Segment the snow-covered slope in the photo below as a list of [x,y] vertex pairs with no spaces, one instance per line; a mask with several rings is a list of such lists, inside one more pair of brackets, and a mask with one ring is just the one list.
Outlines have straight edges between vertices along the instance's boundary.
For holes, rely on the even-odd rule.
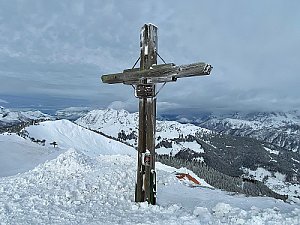
[[56,158],[41,165],[28,172],[10,177],[0,178],[0,221],[4,224],[62,224],[66,225],[71,224],[175,224],[258,224],[300,224],[300,207],[296,204],[292,205],[269,198],[246,198],[242,196],[232,196],[223,191],[199,188],[190,188],[176,179],[170,168],[166,169],[162,165],[157,165],[158,173],[158,205],[152,206],[145,203],[134,203],[134,192],[136,168],[136,161],[133,157],[120,155],[114,156],[104,156],[90,157],[74,149],[70,149]]
[[4,176],[8,176],[27,171],[35,167],[39,164],[44,162],[47,160],[52,159],[56,157],[64,151],[59,148],[53,149],[53,147],[44,147],[40,145],[35,144],[30,141],[20,137],[15,134],[9,134],[5,133],[0,135],[0,177]]
[[116,141],[110,139],[89,130],[85,128],[79,126],[67,120],[59,120],[55,121],[47,121],[43,122],[38,125],[30,126],[24,129],[30,137],[41,140],[46,140],[46,146],[50,145],[51,142],[56,142],[59,148],[65,149],[74,148],[91,156],[95,155],[104,154],[102,155],[109,154],[107,155],[116,154],[124,154],[135,155],[136,151],[132,148],[126,145]]
[[[84,127],[102,132],[113,137],[122,139],[136,147],[137,145],[138,113],[130,113],[124,110],[105,109],[107,110],[94,110],[88,113],[86,116],[82,117],[75,121],[78,124]],[[191,124],[182,124],[175,121],[157,121],[156,128],[156,133],[157,143],[163,141],[186,136],[191,135],[200,134],[198,135],[205,134],[212,132],[204,128],[201,128]],[[174,155],[181,150],[189,148],[193,148],[199,152],[204,152],[200,145],[195,142],[187,142],[183,141],[179,143],[174,142],[170,144],[173,146],[173,156]],[[172,150],[163,147],[157,149],[157,154],[169,154]]]
[[105,109],[107,110],[93,110],[89,112],[86,116],[82,117],[75,121],[79,125],[87,127],[94,130],[97,130],[114,137],[118,137],[119,132],[122,130],[128,133],[134,132],[136,133],[138,121],[138,113],[130,113],[124,110]]
[[[55,121],[48,121],[42,122],[38,125],[32,125],[23,129],[23,138],[15,134],[4,133],[0,135],[0,177],[12,175],[32,169],[39,164],[44,162],[49,159],[53,159],[54,157],[70,148],[75,148],[86,154],[92,156],[101,155],[121,154],[136,155],[135,149],[116,141],[110,139],[81,127],[67,120],[59,120]],[[54,148],[50,143],[57,142],[57,147]],[[43,141],[45,142],[37,142],[37,140]],[[32,142],[33,139],[36,143]]]

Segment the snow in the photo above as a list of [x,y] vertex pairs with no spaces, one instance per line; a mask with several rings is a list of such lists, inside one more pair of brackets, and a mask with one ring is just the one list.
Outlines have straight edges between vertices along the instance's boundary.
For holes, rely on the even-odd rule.
[[[138,113],[130,113],[124,110],[105,109],[107,110],[94,110],[90,112],[85,116],[77,120],[76,119],[76,123],[82,126],[92,129],[97,130],[114,137],[118,137],[118,133],[122,130],[126,133],[137,132],[138,122]],[[173,121],[157,121],[156,130],[156,137],[161,136],[161,138],[178,138],[179,135],[186,135],[200,133],[204,132],[208,133],[212,132],[206,129],[201,128],[191,124],[183,124]]]
[[300,163],[300,161],[293,158],[291,158],[292,160],[298,163]]
[[198,153],[204,153],[204,149],[195,141],[191,142],[185,142],[181,144],[186,148],[192,149],[194,151]]
[[[165,165],[159,162],[156,162],[155,167],[156,165],[156,169],[164,171],[175,174],[178,173],[183,173],[191,175],[194,178],[198,181],[199,181],[201,185],[200,186],[202,187],[213,188],[212,186],[208,184],[205,180],[199,177],[193,172],[190,170],[186,168],[181,168],[177,169],[173,167]],[[188,186],[195,186],[190,183],[185,181],[182,183],[184,183]]]
[[127,133],[129,133],[135,130],[136,130],[138,122],[138,113],[132,114],[124,110],[118,110],[108,109],[106,110],[93,110],[88,113],[85,117],[80,118],[75,122],[78,124],[85,127],[103,132],[104,133],[110,135],[114,137],[118,137],[118,133],[122,130],[123,130]]
[[183,123],[191,123],[192,121],[187,118],[183,117],[181,117],[178,121],[178,122]]
[[272,154],[274,154],[279,155],[279,151],[273,150],[266,147],[264,147],[264,149]]
[[190,215],[172,205],[164,207],[156,206],[148,206],[148,204],[142,203],[138,204],[133,202],[133,198],[135,177],[135,159],[124,155],[89,157],[73,149],[70,149],[56,159],[45,163],[26,173],[0,180],[0,221],[5,224],[132,224],[147,223],[160,224],[164,223],[179,224],[198,224],[196,219],[191,213]]
[[157,127],[156,132],[157,132],[156,136],[161,136],[161,137],[170,139],[176,137],[177,139],[179,135],[187,136],[188,135],[194,135],[198,133],[211,133],[211,131],[204,128],[201,128],[191,124],[182,124],[178,122],[172,121],[157,121]]
[[[85,116],[76,120],[76,124],[90,129],[99,131],[116,138],[122,129],[126,134],[131,134],[133,131],[137,136],[138,120],[138,113],[130,113],[124,110],[106,109],[108,110],[94,110],[90,112]],[[211,131],[204,128],[201,128],[191,124],[183,124],[173,121],[157,121],[156,128],[156,138],[160,137],[161,140],[171,139],[180,137],[180,135],[184,137],[189,135],[193,135],[207,133],[211,133]],[[172,146],[173,150],[162,147],[157,150],[158,154],[169,154],[172,150],[172,154],[176,154],[180,150],[188,148],[198,153],[203,153],[204,151],[201,146],[201,145],[194,141],[195,142],[181,142],[177,144],[173,141]],[[125,141],[137,147],[137,140],[132,140],[134,139]]]
[[200,187],[192,188],[176,179],[170,167],[157,164],[158,184],[158,205],[153,206],[146,203],[134,203],[134,189],[136,166],[136,161],[134,157],[123,155],[102,155],[91,157],[73,149],[69,149],[54,159],[38,166],[31,171],[9,177],[0,178],[0,220],[2,224],[254,224],[300,224],[300,210],[299,205],[291,205],[277,199],[257,197],[246,197],[238,195],[231,195],[219,190],[213,190]]
[[[222,123],[227,123],[231,124],[233,129],[237,129],[245,127],[250,127],[255,130],[258,130],[264,128],[275,128],[287,125],[288,124],[298,124],[300,123],[299,118],[296,114],[288,113],[268,113],[267,115],[262,113],[263,114],[257,114],[257,116],[256,117],[251,119],[252,120],[247,120],[247,118],[243,118],[243,116],[237,116],[237,118],[226,118],[222,120]],[[213,121],[218,122],[217,118]]]
[[238,119],[227,118],[222,121],[224,123],[226,123],[231,124],[232,128],[233,129],[237,129],[245,127],[251,127],[253,129],[258,129],[260,126],[261,125],[260,122],[256,121],[249,121]]
[[161,147],[156,149],[156,153],[160,155],[169,155],[173,154],[172,148],[169,148]]
[[256,170],[251,170],[247,168],[242,168],[244,172],[248,174],[249,176],[253,176],[255,180],[263,181],[263,179],[266,179],[265,183],[269,188],[277,193],[284,195],[289,195],[289,198],[294,201],[300,202],[299,200],[292,197],[293,196],[299,196],[300,192],[300,184],[292,184],[288,182],[285,181],[286,175],[282,174],[278,172],[272,173],[269,171],[263,168],[258,167]]
[[102,154],[124,154],[135,155],[136,151],[132,148],[124,144],[110,139],[89,130],[85,128],[79,126],[67,120],[59,120],[55,121],[47,121],[43,122],[38,125],[34,126],[30,126],[25,129],[29,134],[29,136],[41,140],[46,139],[46,145],[50,146],[50,143],[54,141],[57,142],[58,146],[63,149],[75,148],[87,154],[92,156]]
[[[0,177],[12,175],[32,169],[39,164],[47,160],[52,159],[70,148],[75,148],[88,155],[92,156],[96,156],[100,154],[105,155],[118,154],[131,155],[135,156],[136,152],[133,148],[121,143],[110,139],[81,127],[67,120],[59,120],[55,121],[48,121],[42,122],[38,125],[33,125],[24,129],[29,133],[29,137],[41,140],[46,139],[45,146],[34,143],[29,140],[29,138],[25,139],[20,137],[15,134],[11,134],[5,133],[0,135]],[[56,141],[59,146],[55,148],[49,144]]]
[[300,211],[298,206],[289,205],[283,202],[269,198],[250,197],[246,198],[242,196],[229,195],[221,191],[217,190],[190,188],[179,184],[175,184],[159,189],[160,195],[164,202],[161,206],[166,206],[169,204],[179,204],[177,205],[193,213],[199,220],[198,224],[299,224],[299,219],[298,215]]
[[202,157],[196,157],[192,159],[199,162],[204,162],[204,158]]
[[298,111],[293,111],[289,112],[271,112],[249,113],[240,113],[218,114],[211,114],[208,118],[206,117],[194,120],[193,121],[204,126],[214,130],[215,129],[223,133],[249,137],[275,144],[275,145],[286,148],[294,152],[297,152],[299,144],[299,133],[300,117]]
[[243,171],[249,175],[254,177],[255,181],[256,180],[262,181],[265,177],[270,176],[268,177],[272,176],[272,173],[269,171],[263,168],[259,167],[255,170],[251,170],[247,168],[243,168]]
[[19,111],[21,112],[15,111],[10,111],[10,110],[3,107],[1,107],[0,110],[0,122],[5,123],[11,123],[23,121],[34,120],[41,119],[48,120],[52,117],[39,111],[24,111],[26,112]]
[[[103,132],[104,133],[114,137],[118,137],[118,134],[122,129],[126,135],[131,134],[137,135],[138,117],[138,113],[130,113],[124,110],[118,110],[108,109],[106,110],[94,110],[90,112],[85,116],[77,120],[76,123],[82,126]],[[156,149],[157,154],[171,155],[174,156],[181,150],[190,149],[198,153],[204,153],[202,146],[195,141],[191,142],[179,141],[181,142],[173,141],[180,137],[184,137],[190,135],[201,137],[204,134],[211,134],[211,131],[196,126],[191,124],[183,124],[172,121],[157,121],[156,134],[157,144],[161,141],[166,141],[171,142],[168,148],[162,146]],[[300,191],[300,185],[294,185],[286,182],[281,179],[277,178],[269,171],[265,170],[262,168],[258,168],[258,170],[250,173],[256,179],[262,181],[264,177],[267,182],[268,187],[274,191],[281,194],[295,196],[299,195]],[[231,122],[236,124],[236,127],[241,126],[251,126],[260,129],[262,123],[266,126],[274,120],[279,121],[283,120],[283,116],[279,115],[279,120],[276,115],[269,120],[262,118],[256,118],[257,120],[250,121],[245,125],[241,119],[234,119],[226,122]],[[135,147],[137,146],[137,139],[130,139],[125,141]],[[279,152],[266,147],[264,149],[272,154],[278,155]],[[210,141],[204,141],[213,148],[218,149]],[[202,162],[205,159],[197,156],[194,158]],[[231,148],[234,146],[226,145],[226,148]],[[287,117],[285,121],[289,120],[291,118]],[[276,181],[278,181],[278,185],[276,185]],[[270,160],[274,160],[271,157]]]
[[177,143],[174,141],[172,141],[172,148],[169,148],[161,147],[157,149],[156,150],[157,154],[165,154],[169,155],[172,154],[173,156],[177,154],[179,151],[187,149],[190,149],[196,152],[197,153],[204,153],[204,149],[202,148],[200,144],[199,145],[196,141],[190,142],[181,142]]
[[33,168],[39,164],[44,162],[47,160],[52,159],[56,157],[64,151],[58,148],[54,149],[53,147],[49,148],[38,145],[31,142],[20,137],[15,134],[4,133],[0,135],[0,177],[14,175],[18,173],[24,172],[28,170]]
[[[48,121],[25,128],[31,138],[46,139],[46,145],[42,146],[13,134],[0,134],[1,173],[5,174],[9,170],[14,176],[0,177],[0,224],[65,224],[192,224],[300,224],[300,203],[289,204],[277,199],[265,197],[247,197],[211,188],[205,181],[186,168],[177,169],[156,162],[157,178],[157,205],[153,206],[146,203],[134,203],[134,193],[136,170],[136,149],[97,134],[66,120]],[[199,180],[201,184],[200,186],[193,186],[185,180],[181,181],[176,178],[175,173],[187,173]],[[55,140],[58,144],[58,148],[54,148],[48,144]],[[283,179],[282,175],[277,173],[275,179]],[[17,154],[19,161],[14,160]],[[260,170],[264,175],[267,171]],[[18,174],[14,169],[19,170]]]

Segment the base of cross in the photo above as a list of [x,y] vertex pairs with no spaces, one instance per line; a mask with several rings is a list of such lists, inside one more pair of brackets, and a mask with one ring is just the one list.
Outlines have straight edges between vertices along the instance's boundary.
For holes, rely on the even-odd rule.
[[[138,182],[136,183],[135,194],[135,202],[143,202],[147,201],[150,204],[155,205],[156,203],[156,171],[152,169],[153,170],[150,170],[150,166],[146,167],[141,168],[140,175],[136,177],[141,177],[143,180],[143,184],[142,188],[140,188]],[[149,181],[147,181],[147,177],[149,177]]]

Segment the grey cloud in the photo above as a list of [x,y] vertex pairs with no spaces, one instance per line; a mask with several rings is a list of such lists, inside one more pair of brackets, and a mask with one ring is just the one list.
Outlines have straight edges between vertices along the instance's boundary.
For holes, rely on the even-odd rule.
[[298,61],[300,57],[300,31],[298,22],[300,18],[298,11],[300,5],[299,1],[236,1],[232,0],[224,2],[216,1],[139,1],[86,1],[82,0],[72,1],[55,1],[13,0],[0,2],[0,95],[42,95],[50,97],[76,98],[84,99],[91,104],[104,107],[121,105],[130,110],[136,109],[137,101],[133,96],[133,90],[129,86],[100,84],[100,74],[116,72],[131,67],[139,55],[139,29],[145,23],[151,22],[159,26],[159,53],[166,61],[182,64],[203,60],[212,64],[214,68],[211,76],[185,79],[180,80],[176,83],[169,84],[163,89],[158,98],[158,105],[161,111],[187,110],[194,111],[203,108],[213,110],[279,110],[300,109],[298,84],[300,67]]

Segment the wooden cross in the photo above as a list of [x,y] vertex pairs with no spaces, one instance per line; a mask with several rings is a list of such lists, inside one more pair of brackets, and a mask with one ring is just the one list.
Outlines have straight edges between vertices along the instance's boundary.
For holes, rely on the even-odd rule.
[[135,202],[141,202],[146,201],[151,204],[156,204],[156,184],[155,161],[155,137],[156,115],[156,84],[159,83],[174,82],[179,78],[197,76],[209,75],[212,68],[212,66],[206,63],[201,62],[192,64],[177,66],[173,63],[157,65],[158,47],[157,27],[152,24],[146,24],[141,28],[140,39],[140,68],[127,69],[120,73],[103,75],[101,78],[103,83],[113,84],[120,83],[135,86],[135,95],[139,100],[139,112],[138,147],[138,161],[137,176],[135,192]]

